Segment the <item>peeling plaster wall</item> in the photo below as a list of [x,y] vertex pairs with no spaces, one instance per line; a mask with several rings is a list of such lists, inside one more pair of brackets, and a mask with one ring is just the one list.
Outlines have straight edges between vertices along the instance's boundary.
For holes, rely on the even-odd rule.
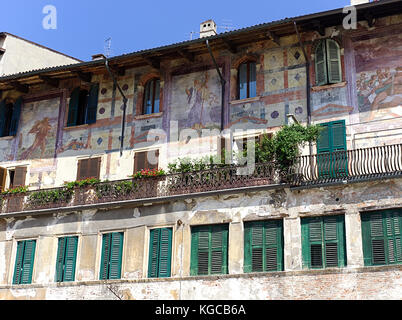
[[[62,214],[50,214],[33,217],[18,217],[2,220],[0,235],[0,253],[4,259],[0,266],[0,298],[11,299],[22,297],[30,299],[94,299],[113,298],[107,286],[112,286],[127,299],[275,299],[332,299],[399,299],[402,295],[401,276],[402,268],[398,266],[364,268],[363,259],[360,216],[366,210],[402,207],[402,180],[394,179],[385,181],[358,183],[347,185],[297,190],[284,189],[211,196],[163,203],[148,206],[92,210]],[[300,219],[306,216],[316,216],[330,214],[345,214],[347,266],[341,269],[313,270],[303,270],[301,260],[301,234]],[[243,247],[244,222],[263,219],[284,219],[284,271],[279,273],[250,275],[243,273],[244,254]],[[229,223],[229,274],[218,277],[190,277],[191,227],[198,225],[219,224]],[[172,278],[159,281],[147,279],[149,230],[158,227],[173,227]],[[122,271],[122,280],[105,283],[99,280],[102,232],[124,231],[124,241]],[[54,284],[54,274],[58,236],[79,235],[77,260],[76,283]],[[24,239],[37,239],[37,250],[32,285],[10,287],[12,281],[16,242]],[[182,225],[176,223],[181,219]]]

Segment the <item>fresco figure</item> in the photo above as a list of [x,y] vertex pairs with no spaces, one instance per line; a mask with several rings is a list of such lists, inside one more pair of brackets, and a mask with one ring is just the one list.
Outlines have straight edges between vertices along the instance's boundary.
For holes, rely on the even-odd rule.
[[33,152],[39,148],[40,148],[41,152],[41,157],[43,157],[45,152],[46,146],[47,137],[49,132],[52,128],[48,118],[47,117],[40,121],[36,121],[34,125],[28,133],[29,134],[35,134],[35,139],[32,145],[26,150],[21,154],[21,159],[26,159],[30,157]]

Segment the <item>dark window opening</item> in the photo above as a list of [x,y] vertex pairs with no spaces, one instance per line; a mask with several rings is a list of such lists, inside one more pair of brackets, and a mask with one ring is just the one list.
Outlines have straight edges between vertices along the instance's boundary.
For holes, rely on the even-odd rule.
[[145,84],[144,99],[143,110],[143,114],[149,114],[158,113],[160,109],[160,80],[155,78],[148,81],[146,85]]
[[9,176],[10,180],[9,189],[12,189],[14,186],[14,180],[15,174],[15,170],[9,170]]
[[5,120],[2,134],[0,135],[3,137],[10,136],[10,131],[12,118],[13,112],[13,104],[11,103],[5,105]]
[[245,99],[249,98],[256,97],[257,94],[256,89],[256,62],[247,62],[240,65],[238,71],[238,99]]
[[81,125],[86,123],[87,112],[88,104],[88,100],[89,94],[88,90],[81,90],[79,94],[78,105],[77,116],[77,120],[76,125]]

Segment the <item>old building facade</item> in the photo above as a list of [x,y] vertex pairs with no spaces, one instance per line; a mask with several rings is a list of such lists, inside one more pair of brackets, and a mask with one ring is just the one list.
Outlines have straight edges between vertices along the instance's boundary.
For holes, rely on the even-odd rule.
[[[214,36],[212,20],[201,25],[203,36],[199,39],[112,58],[102,58],[69,66],[49,68],[0,78],[0,179],[2,194],[0,221],[0,299],[238,299],[400,299],[402,295],[402,99],[402,2],[390,0],[357,5],[357,29],[344,29],[342,9],[278,21]],[[303,125],[320,124],[323,129],[318,142],[303,148],[303,155],[295,159],[292,178],[283,181],[269,163],[256,163],[254,171],[245,176],[236,165],[163,175],[177,158],[221,155],[221,149],[236,151],[247,141],[265,134],[274,134],[283,126],[296,121]],[[138,179],[129,176],[147,168],[157,176]],[[122,121],[125,128],[122,140]]]

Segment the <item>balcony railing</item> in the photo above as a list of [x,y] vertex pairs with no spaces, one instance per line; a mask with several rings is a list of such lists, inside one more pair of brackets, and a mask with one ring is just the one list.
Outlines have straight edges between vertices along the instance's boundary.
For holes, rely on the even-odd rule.
[[287,172],[278,173],[276,163],[264,163],[256,164],[254,170],[247,171],[247,167],[235,166],[223,166],[195,172],[179,173],[157,177],[103,182],[90,186],[72,189],[62,188],[46,189],[27,192],[23,194],[4,195],[0,201],[0,213],[12,213],[45,209],[73,207],[86,205],[111,203],[132,200],[140,200],[160,198],[182,195],[249,187],[284,185],[298,187],[344,181],[356,181],[374,178],[383,178],[402,175],[402,144],[393,145],[307,156],[303,156],[296,158],[294,164]]

